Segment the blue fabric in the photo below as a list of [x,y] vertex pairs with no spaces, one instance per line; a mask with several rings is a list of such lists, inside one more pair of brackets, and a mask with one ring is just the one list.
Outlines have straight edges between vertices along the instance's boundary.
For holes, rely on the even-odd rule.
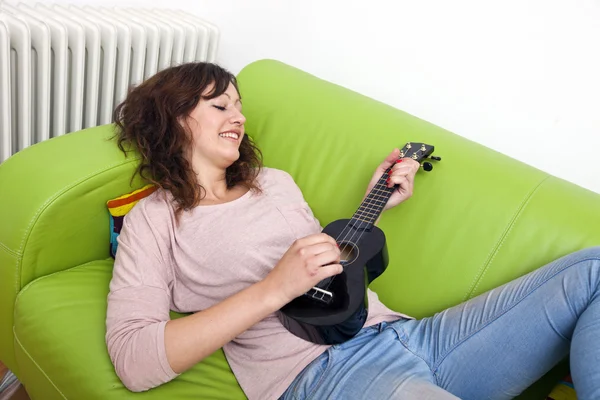
[[510,399],[518,395],[570,353],[571,373],[579,400],[600,400],[600,246],[570,254],[524,276],[433,316],[419,320],[401,320],[365,328],[350,341],[330,347],[299,374],[281,399],[434,399],[439,400],[460,398],[465,400]]
[[114,218],[109,212],[109,217],[110,225],[109,227],[110,231],[110,235],[109,252],[113,260],[116,256],[117,249],[118,247],[118,243],[117,239],[120,233],[120,231],[115,230],[115,225]]

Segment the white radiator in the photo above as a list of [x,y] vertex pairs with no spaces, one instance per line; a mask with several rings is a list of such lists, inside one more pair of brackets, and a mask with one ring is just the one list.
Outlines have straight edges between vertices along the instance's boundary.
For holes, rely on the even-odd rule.
[[14,5],[0,3],[0,163],[17,152],[35,143],[70,132],[111,122],[113,110],[125,97],[130,86],[136,85],[157,72],[170,66],[193,61],[215,61],[220,32],[216,26],[198,17],[179,10],[99,7],[38,3],[33,6],[22,3]]

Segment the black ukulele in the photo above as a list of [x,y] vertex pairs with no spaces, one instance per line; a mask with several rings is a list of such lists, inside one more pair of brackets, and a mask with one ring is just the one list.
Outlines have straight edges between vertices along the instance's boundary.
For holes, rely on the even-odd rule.
[[[299,337],[318,344],[339,344],[351,338],[365,325],[368,309],[367,289],[369,284],[384,272],[389,262],[385,236],[382,230],[374,225],[396,186],[389,188],[385,184],[391,170],[391,166],[380,178],[371,191],[365,198],[351,219],[342,219],[334,221],[326,226],[322,232],[335,238],[341,249],[341,263],[344,268],[343,272],[320,282],[306,293],[287,304],[277,313],[282,323],[290,332]],[[433,160],[442,160],[438,157],[430,157],[434,150],[433,146],[412,142],[406,144],[400,154],[400,158],[411,158],[420,161],[428,157]],[[427,172],[432,169],[431,163],[425,161],[422,165]]]

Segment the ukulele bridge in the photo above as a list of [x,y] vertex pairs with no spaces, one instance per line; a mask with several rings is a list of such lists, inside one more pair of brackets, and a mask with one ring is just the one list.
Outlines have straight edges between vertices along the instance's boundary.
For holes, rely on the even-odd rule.
[[333,300],[333,293],[329,291],[319,288],[315,286],[303,295],[307,296],[312,299],[316,300],[325,304],[330,304]]

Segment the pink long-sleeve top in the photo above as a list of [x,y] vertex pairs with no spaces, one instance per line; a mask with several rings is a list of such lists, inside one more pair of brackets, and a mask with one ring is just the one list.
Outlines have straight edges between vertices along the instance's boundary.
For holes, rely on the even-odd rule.
[[[181,216],[180,225],[176,227],[174,212],[169,195],[159,190],[142,200],[126,215],[120,237],[108,299],[106,340],[111,359],[121,380],[130,390],[141,391],[150,389],[177,377],[166,357],[164,333],[170,310],[183,313],[199,312],[264,279],[295,240],[322,231],[321,227],[290,174],[281,170],[264,167],[257,178],[263,194],[250,191],[234,201],[217,205],[199,206]],[[288,332],[273,313],[223,346],[227,360],[246,396],[251,400],[277,399],[291,383],[297,374],[328,347],[303,340]],[[369,313],[366,326],[407,316],[388,309],[379,301],[376,294],[369,290]]]

